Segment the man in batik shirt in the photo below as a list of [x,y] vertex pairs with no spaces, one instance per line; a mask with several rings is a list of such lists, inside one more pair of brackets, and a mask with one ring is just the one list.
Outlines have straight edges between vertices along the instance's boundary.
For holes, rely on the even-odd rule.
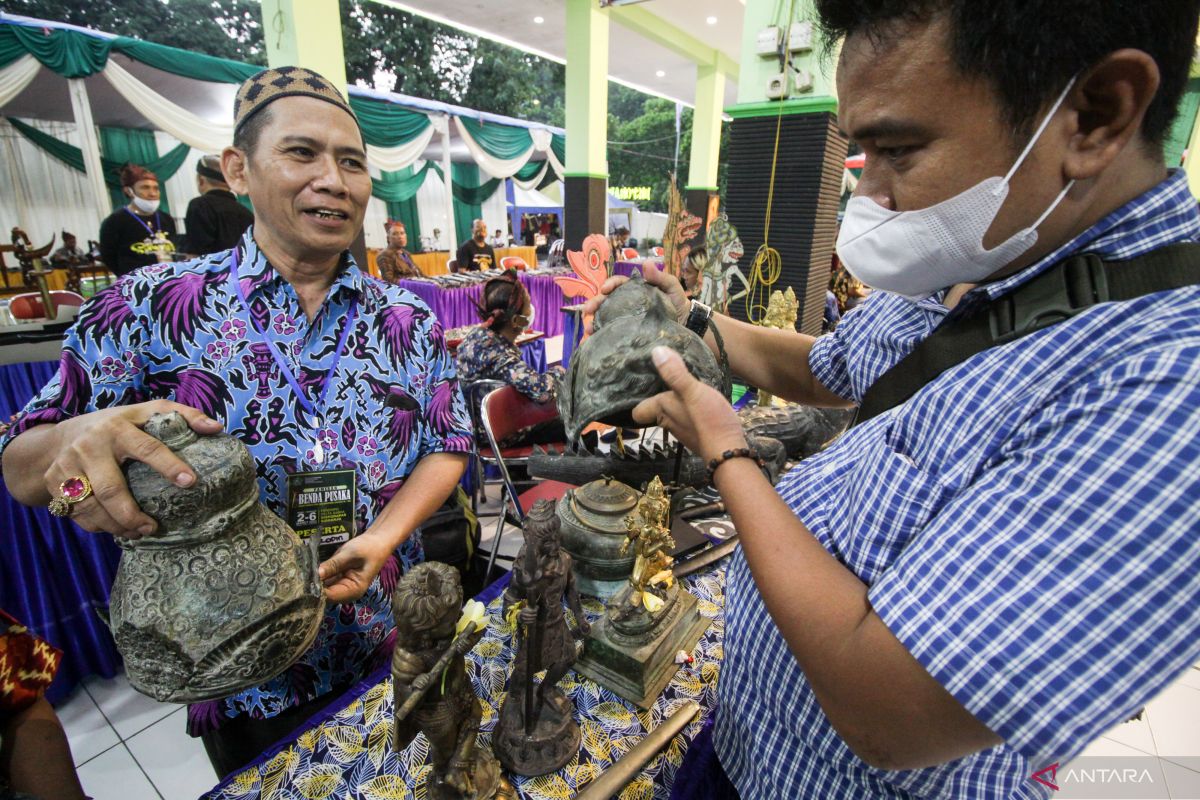
[[289,473],[353,469],[355,534],[319,567],[330,605],[313,647],[275,680],[223,699],[189,706],[188,732],[202,737],[219,775],[239,768],[389,658],[394,625],[388,598],[402,569],[423,558],[415,528],[448,497],[462,474],[470,444],[469,424],[440,326],[426,305],[409,292],[365,276],[346,250],[361,228],[371,188],[360,129],[342,95],[320,75],[295,67],[260,72],[242,86],[235,101],[235,144],[222,153],[222,170],[234,191],[251,196],[257,220],[236,248],[187,262],[149,266],[126,277],[87,304],[65,340],[59,373],[27,407],[2,444],[4,480],[18,501],[47,504],[68,478],[87,477],[91,490],[68,505],[73,520],[85,528],[131,538],[155,533],[155,523],[135,505],[118,466],[128,459],[142,460],[182,487],[196,481],[189,467],[140,430],[151,413],[177,409],[200,434],[224,429],[247,445],[256,461],[262,500],[284,516]]

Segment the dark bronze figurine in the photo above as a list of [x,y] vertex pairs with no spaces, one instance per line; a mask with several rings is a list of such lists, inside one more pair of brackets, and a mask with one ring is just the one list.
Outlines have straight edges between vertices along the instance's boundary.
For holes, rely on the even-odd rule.
[[[515,561],[511,581],[504,595],[504,613],[514,602],[523,601],[518,618],[520,643],[492,746],[503,767],[522,776],[542,775],[562,768],[576,755],[580,742],[580,729],[573,719],[573,703],[555,687],[577,658],[577,647],[563,612],[564,597],[574,615],[579,636],[586,636],[590,628],[584,617],[574,581],[571,556],[560,549],[560,524],[553,501],[544,500],[537,502],[525,520],[525,541]],[[543,669],[547,671],[541,683],[535,685],[534,676]]]
[[397,627],[397,640],[391,664],[395,704],[393,746],[398,751],[406,749],[419,732],[429,739],[432,769],[425,796],[437,800],[483,800],[494,797],[513,797],[511,787],[500,775],[498,762],[484,749],[475,747],[482,710],[466,672],[464,655],[480,641],[486,624],[482,614],[472,617],[461,612],[462,590],[458,572],[447,564],[428,562],[416,566],[400,580],[393,594],[393,609]]

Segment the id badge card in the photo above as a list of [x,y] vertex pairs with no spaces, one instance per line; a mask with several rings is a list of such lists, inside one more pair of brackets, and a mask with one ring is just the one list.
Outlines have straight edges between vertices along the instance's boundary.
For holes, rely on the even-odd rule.
[[336,549],[355,535],[356,475],[353,469],[298,472],[288,476],[287,522],[306,543],[312,546],[314,537],[319,537],[318,555],[321,561],[328,559]]

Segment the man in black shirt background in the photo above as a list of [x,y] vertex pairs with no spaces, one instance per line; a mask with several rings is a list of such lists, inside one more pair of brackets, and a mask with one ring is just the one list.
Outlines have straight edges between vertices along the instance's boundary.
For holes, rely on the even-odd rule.
[[102,261],[114,273],[119,276],[132,272],[140,267],[171,260],[171,255],[176,249],[174,242],[176,230],[173,218],[159,211],[160,190],[157,176],[143,166],[127,163],[120,169],[122,190],[130,203],[115,211],[102,222],[100,230],[100,253]]
[[456,259],[459,271],[466,271],[489,270],[497,268],[497,261],[493,247],[486,243],[488,228],[485,222],[481,219],[474,219],[473,224],[473,238],[464,243],[457,252]]
[[250,210],[240,204],[226,182],[220,166],[220,157],[206,154],[196,164],[198,197],[190,201],[185,218],[185,243],[181,249],[192,255],[205,255],[229,249],[236,245],[245,231],[254,222],[254,215]]

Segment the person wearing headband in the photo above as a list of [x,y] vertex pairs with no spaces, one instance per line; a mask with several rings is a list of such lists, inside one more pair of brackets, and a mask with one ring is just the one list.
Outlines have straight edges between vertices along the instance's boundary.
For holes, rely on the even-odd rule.
[[[715,753],[715,762],[682,764],[676,776],[705,774],[688,798],[1049,798],[1063,767],[1143,707],[1180,705],[1169,686],[1200,662],[1200,210],[1183,171],[1169,168],[1165,147],[1194,64],[1200,0],[988,0],[814,0],[815,20],[837,60],[836,124],[865,153],[865,166],[835,240],[840,260],[872,292],[828,334],[819,337],[749,325],[689,302],[677,279],[648,267],[646,280],[664,289],[678,316],[715,348],[714,324],[738,378],[783,399],[811,405],[859,408],[856,424],[771,485],[763,476],[727,397],[693,378],[677,354],[661,348],[651,355],[668,390],[632,409],[638,423],[663,425],[703,460],[741,538],[724,571],[724,649],[710,747],[695,741],[688,754]],[[1067,792],[1099,797],[1107,790],[1086,779],[1067,778]]]
[[117,276],[125,275],[141,267],[170,260],[176,248],[176,226],[173,218],[160,210],[160,185],[156,175],[145,167],[127,162],[120,170],[120,183],[128,204],[109,215],[101,224],[99,239],[100,256],[105,265]]
[[535,312],[528,291],[519,280],[515,270],[508,269],[499,277],[485,282],[481,303],[476,307],[483,324],[472,329],[458,347],[456,357],[460,379],[465,385],[483,379],[504,381],[535,402],[544,403],[554,400],[563,369],[557,366],[542,374],[522,361],[520,349],[516,343],[518,336],[534,324]]
[[196,186],[200,196],[191,200],[186,211],[183,251],[191,255],[205,255],[233,248],[254,221],[254,214],[239,202],[229,187],[221,168],[220,156],[205,155],[198,160],[196,166]]
[[[142,430],[151,413],[178,410],[201,435],[225,431],[245,444],[256,464],[260,500],[307,540],[316,537],[327,611],[312,646],[277,677],[260,685],[188,707],[187,732],[201,739],[219,777],[246,764],[389,659],[389,633],[395,628],[389,597],[398,575],[425,558],[417,527],[452,494],[465,468],[473,433],[441,327],[430,308],[415,294],[365,275],[348,250],[360,232],[371,191],[364,141],[353,111],[339,90],[321,75],[297,66],[265,69],[242,84],[234,100],[234,143],[221,153],[221,171],[232,191],[251,197],[256,220],[233,248],[196,259],[141,268],[89,300],[65,336],[59,373],[17,417],[0,441],[4,483],[18,502],[44,506],[84,528],[130,538],[154,535],[159,529],[131,498],[120,465],[131,459],[143,461],[179,487],[195,485],[193,469]],[[327,488],[315,506],[299,498],[314,481]]]

